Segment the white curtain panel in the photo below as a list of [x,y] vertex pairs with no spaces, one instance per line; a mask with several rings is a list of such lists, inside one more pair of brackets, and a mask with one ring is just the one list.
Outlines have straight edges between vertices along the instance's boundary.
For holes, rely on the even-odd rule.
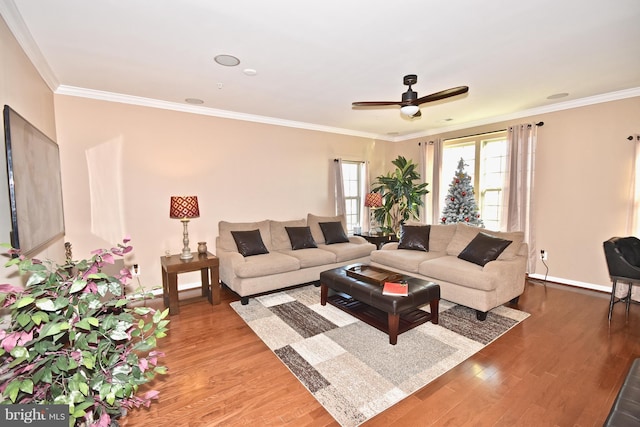
[[342,159],[338,158],[340,159],[335,159],[334,164],[335,188],[335,205],[336,215],[345,215],[346,209],[344,193],[344,184],[342,170]]
[[431,212],[431,219],[433,224],[436,224],[440,223],[441,200],[440,193],[440,182],[442,171],[443,139],[437,138],[433,143],[433,165],[431,190],[431,199],[432,203]]
[[370,174],[370,166],[368,161],[364,161],[362,166],[363,170],[361,175],[363,180],[362,187],[362,192],[363,196],[361,202],[361,206],[362,212],[360,216],[360,225],[363,232],[368,232],[370,228],[370,219],[369,221],[370,208],[365,207],[364,203],[366,196],[371,190],[370,182],[371,182],[369,174]]
[[634,163],[632,169],[630,180],[630,198],[629,196],[630,203],[627,224],[627,235],[640,237],[640,140],[634,139],[632,143],[634,144],[634,154],[633,159]]
[[[427,182],[426,173],[427,175],[427,142],[419,142],[419,167],[420,179],[421,183]],[[426,202],[427,194],[422,197],[422,202],[423,206],[420,210],[419,219],[421,223],[426,223],[427,213],[427,207]]]
[[508,142],[507,155],[507,170],[503,195],[503,209],[502,222],[504,231],[524,231],[525,241],[529,244],[528,273],[534,273],[536,264],[536,248],[533,231],[535,227],[533,216],[534,202],[533,198],[535,181],[534,177],[535,169],[535,151],[537,136],[537,126],[533,124],[520,124],[508,128],[507,135]]

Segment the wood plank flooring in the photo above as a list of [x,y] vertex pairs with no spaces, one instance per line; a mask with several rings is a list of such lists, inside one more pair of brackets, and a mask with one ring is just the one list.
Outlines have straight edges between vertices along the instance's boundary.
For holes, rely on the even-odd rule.
[[[622,304],[616,304],[611,325],[607,320],[609,295],[560,285],[529,282],[518,306],[532,316],[469,359],[386,411],[367,422],[363,426],[602,426],[632,360],[640,355],[640,306],[633,305],[627,322]],[[338,426],[335,421],[228,305],[236,299],[230,291],[222,289],[222,304],[213,307],[204,301],[181,306],[180,314],[172,316],[169,335],[160,342],[170,373],[149,387],[160,391],[160,400],[147,409],[133,410],[121,423],[128,427],[159,426]],[[162,300],[153,300],[148,305],[160,306]]]

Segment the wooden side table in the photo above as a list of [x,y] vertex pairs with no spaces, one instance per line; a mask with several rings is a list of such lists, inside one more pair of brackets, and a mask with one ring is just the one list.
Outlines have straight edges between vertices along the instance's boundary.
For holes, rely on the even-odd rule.
[[362,237],[370,243],[376,244],[377,249],[380,249],[385,243],[392,242],[396,242],[399,240],[395,234],[387,234],[379,233],[381,234],[367,232],[358,233],[353,235]]
[[164,306],[169,308],[170,315],[179,314],[179,302],[177,284],[177,274],[201,270],[202,297],[207,298],[212,305],[220,304],[219,259],[214,255],[207,252],[207,254],[194,254],[193,258],[189,260],[182,260],[179,255],[161,256]]

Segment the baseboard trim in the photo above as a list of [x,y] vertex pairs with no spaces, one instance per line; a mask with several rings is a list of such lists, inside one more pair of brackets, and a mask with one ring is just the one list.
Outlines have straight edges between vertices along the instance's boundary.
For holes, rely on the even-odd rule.
[[541,274],[529,274],[530,278],[566,285],[587,289],[594,290],[611,294],[611,286],[600,285],[584,282],[577,281],[558,277],[548,276]]

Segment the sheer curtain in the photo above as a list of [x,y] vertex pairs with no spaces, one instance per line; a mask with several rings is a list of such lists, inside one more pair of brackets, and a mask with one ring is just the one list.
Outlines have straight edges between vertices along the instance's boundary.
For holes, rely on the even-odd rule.
[[508,128],[507,135],[508,146],[507,151],[507,164],[503,197],[503,223],[507,231],[523,231],[525,240],[529,245],[528,268],[528,273],[534,273],[536,264],[536,248],[533,231],[535,227],[533,214],[534,204],[533,196],[534,192],[535,154],[537,135],[537,126],[530,124],[520,124]]
[[640,237],[640,138],[633,139],[634,149],[634,163],[632,167],[631,177],[630,181],[631,185],[630,190],[630,203],[627,224],[627,235]]
[[363,168],[361,176],[362,178],[362,197],[360,205],[361,212],[360,217],[360,224],[362,231],[366,232],[370,231],[370,222],[369,218],[370,212],[370,208],[364,206],[364,202],[367,194],[369,193],[371,188],[370,184],[371,180],[369,175],[370,173],[370,168],[369,161],[364,161],[362,168]]
[[[419,166],[419,170],[421,183],[426,183],[427,165],[427,142],[419,142],[419,160],[420,158]],[[420,212],[419,219],[421,223],[426,223],[427,213],[427,206],[426,202],[427,194],[422,197],[422,207],[419,212]]]
[[342,171],[342,158],[334,159],[334,168],[335,190],[335,207],[336,215],[345,215],[346,211],[345,199],[344,192],[344,183]]
[[436,224],[440,223],[441,202],[440,191],[440,182],[442,171],[443,143],[442,139],[438,138],[433,143],[433,172],[431,189],[432,213],[432,223]]

